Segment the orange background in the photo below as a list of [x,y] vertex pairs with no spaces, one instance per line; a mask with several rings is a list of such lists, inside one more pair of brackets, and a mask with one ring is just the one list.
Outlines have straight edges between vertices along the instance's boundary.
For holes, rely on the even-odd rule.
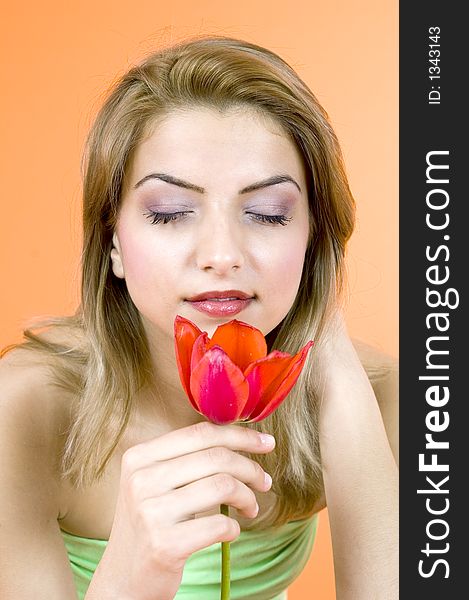
[[[328,2],[268,0],[225,2],[205,0],[170,0],[163,3],[147,0],[113,0],[65,2],[57,0],[45,0],[41,2],[11,3],[2,9],[3,30],[0,37],[3,89],[0,99],[1,168],[0,271],[2,286],[0,297],[0,346],[19,340],[22,324],[35,315],[72,313],[78,302],[80,239],[80,158],[85,134],[101,102],[102,94],[115,77],[156,46],[196,34],[218,34],[243,38],[274,50],[290,63],[311,88],[328,112],[342,145],[352,190],[358,205],[358,224],[348,252],[350,287],[347,317],[350,333],[397,356],[397,329],[397,192],[398,4],[393,0],[332,0]],[[289,589],[289,600],[335,599],[327,510],[321,512],[317,542],[305,571]]]

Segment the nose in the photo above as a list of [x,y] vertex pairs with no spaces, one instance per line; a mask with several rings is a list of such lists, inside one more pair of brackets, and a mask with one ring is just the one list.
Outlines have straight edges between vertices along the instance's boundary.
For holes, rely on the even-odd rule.
[[207,271],[211,271],[218,275],[224,275],[242,267],[244,263],[244,256],[242,234],[237,229],[236,224],[227,217],[223,218],[207,219],[200,231],[197,241],[196,256],[197,267],[202,270]]

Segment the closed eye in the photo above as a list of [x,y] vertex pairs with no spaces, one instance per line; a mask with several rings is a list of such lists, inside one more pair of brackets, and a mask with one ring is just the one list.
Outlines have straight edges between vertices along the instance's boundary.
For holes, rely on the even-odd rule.
[[160,224],[158,223],[166,224],[172,221],[180,220],[192,211],[182,211],[170,213],[164,213],[150,210],[146,213],[144,213],[146,217],[150,220],[151,224]]
[[[177,221],[183,219],[185,216],[194,211],[181,211],[169,213],[166,213],[150,210],[144,215],[150,220],[151,224],[166,224],[172,221]],[[269,224],[280,225],[284,226],[292,219],[283,215],[268,215],[249,212],[245,214],[252,215],[253,219],[259,222]]]
[[282,225],[282,226],[286,225],[290,220],[291,222],[291,217],[287,217],[284,215],[268,215],[248,212],[250,213],[246,213],[251,215],[254,219],[263,223],[278,224]]

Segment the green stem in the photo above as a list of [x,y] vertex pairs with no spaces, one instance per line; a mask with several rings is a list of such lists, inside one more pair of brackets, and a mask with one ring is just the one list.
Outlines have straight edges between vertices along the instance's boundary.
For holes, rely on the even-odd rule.
[[[221,576],[221,593],[220,600],[230,600],[230,542],[221,542],[222,555]],[[221,514],[229,517],[229,506],[221,503],[220,510]]]

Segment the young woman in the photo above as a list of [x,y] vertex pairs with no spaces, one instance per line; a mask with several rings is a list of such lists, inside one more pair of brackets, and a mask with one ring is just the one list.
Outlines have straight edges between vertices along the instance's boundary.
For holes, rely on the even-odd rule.
[[[27,341],[6,354],[1,363],[0,562],[0,596],[6,600],[66,600],[78,597],[90,600],[219,599],[220,541],[232,541],[231,598],[281,600],[311,552],[318,512],[328,504],[338,600],[397,599],[397,387],[394,360],[348,338],[340,311],[345,245],[353,230],[354,208],[336,138],[315,96],[284,61],[268,50],[231,38],[202,38],[159,51],[131,70],[114,86],[89,135],[84,180],[84,232],[82,302],[75,316],[50,321],[45,332],[26,332]],[[219,426],[208,423],[190,406],[179,380],[174,351],[173,322],[179,314],[212,335],[217,326],[235,317],[262,330],[270,347],[293,353],[311,339],[316,342],[296,386],[275,414],[258,424]],[[218,514],[221,503],[231,506],[230,516]]]

